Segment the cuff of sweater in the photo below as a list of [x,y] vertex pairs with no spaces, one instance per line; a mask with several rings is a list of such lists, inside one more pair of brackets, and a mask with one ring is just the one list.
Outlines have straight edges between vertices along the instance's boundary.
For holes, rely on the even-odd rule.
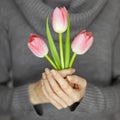
[[86,90],[85,96],[84,97],[81,101],[79,105],[76,107],[75,111],[83,112],[92,113],[101,112],[104,108],[104,98],[102,93],[100,89],[97,87],[88,83]]
[[14,110],[25,111],[23,110],[28,111],[29,111],[33,109],[31,102],[30,104],[28,89],[29,85],[25,85],[18,87],[14,89],[13,96],[12,105],[12,109]]
[[13,116],[17,116],[18,118],[19,115],[23,115],[24,117],[24,114],[31,115],[29,114],[33,115],[30,117],[35,119],[36,118],[40,118],[40,117],[37,113],[34,107],[31,103],[29,97],[29,92],[28,87],[29,89],[29,84],[28,84],[26,85],[25,85],[15,88],[13,93],[13,97],[12,104],[11,108]]

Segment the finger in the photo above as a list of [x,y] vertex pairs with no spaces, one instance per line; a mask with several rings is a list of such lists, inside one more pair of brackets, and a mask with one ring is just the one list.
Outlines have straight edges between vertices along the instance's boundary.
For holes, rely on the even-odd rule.
[[49,69],[47,68],[46,67],[45,72],[47,76],[47,78],[53,90],[60,99],[61,97],[61,101],[62,99],[64,103],[68,106],[71,106],[69,105],[73,104],[74,101],[63,91],[56,81],[55,79],[54,81],[52,74],[49,73],[51,73]]
[[52,104],[57,108],[60,109],[62,108],[62,105],[57,102],[49,96],[47,89],[46,91],[45,81],[43,79],[43,84],[42,88],[43,92],[47,98],[50,102]]
[[[71,68],[69,69],[67,69],[58,71],[59,74],[63,77],[68,77],[66,76],[70,75],[75,72],[75,69]],[[45,71],[46,75],[50,73],[50,69],[46,68],[45,67]],[[68,81],[69,84],[71,84],[69,85],[73,87],[75,85],[73,84],[72,86],[71,82]]]
[[45,68],[45,73],[47,76],[50,72],[50,69],[49,68]]
[[[62,77],[65,77],[74,73],[75,73],[75,69],[73,68],[68,68],[70,69],[66,69],[58,71],[59,73],[59,75],[60,73]],[[49,68],[45,68],[46,75],[47,74],[51,71],[50,70]]]
[[42,73],[42,78],[45,79],[46,79],[46,77],[45,73]]
[[[54,70],[50,71],[54,73],[53,74],[55,78],[60,85],[60,86],[64,91],[68,96],[69,94],[69,96],[74,102],[78,101],[82,98],[84,93],[83,92],[83,91],[78,90],[74,90],[66,80],[61,77],[61,75],[58,75],[60,74],[56,71]],[[59,79],[58,80],[58,78],[59,78]],[[75,79],[75,81],[76,81],[76,80]],[[78,83],[78,80],[77,81]],[[79,84],[80,84],[80,83],[79,82]]]
[[69,84],[57,71],[53,70],[51,71],[55,79],[58,83],[64,92],[68,95],[72,94],[73,92],[72,88]]
[[48,80],[51,86],[51,87],[57,96],[68,106],[70,106],[73,102],[70,98],[61,88],[58,84],[57,82],[52,75],[53,74],[49,74],[47,77]]
[[65,77],[74,73],[75,73],[75,69],[71,68],[70,69],[66,69],[58,71],[59,73],[62,77]]
[[86,80],[78,76],[74,75],[72,76],[68,76],[67,78],[71,83],[75,85],[74,89],[74,93],[75,93],[73,96],[75,101],[79,101],[82,97],[83,99],[83,97],[85,93],[87,83]]
[[[54,100],[50,98],[47,92],[46,91],[45,87],[43,86],[42,85],[42,90],[44,94],[51,104],[55,106],[57,109],[61,109],[63,107],[61,105]],[[43,84],[44,84],[44,83],[43,82]]]
[[67,76],[67,80],[68,79],[70,83],[76,84],[82,88],[85,88],[87,84],[86,80],[78,76],[74,75],[70,76]]
[[47,77],[48,78],[44,80],[45,89],[48,95],[46,96],[50,96],[48,97],[55,101],[61,105],[62,105],[63,108],[66,108],[67,106],[63,101],[63,100],[58,97],[52,89],[47,79],[49,78]]

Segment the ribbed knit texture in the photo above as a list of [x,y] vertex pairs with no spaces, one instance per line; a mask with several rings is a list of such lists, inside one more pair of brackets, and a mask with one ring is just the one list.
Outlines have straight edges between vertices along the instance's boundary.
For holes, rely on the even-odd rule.
[[[87,0],[89,1],[84,0],[84,2],[78,1],[71,1],[71,5],[67,0],[60,1],[54,0],[50,2],[46,0],[49,3],[47,4],[52,4],[52,8],[51,6],[48,6],[43,2],[39,0],[31,1],[29,0],[25,1],[27,0],[18,1],[16,0],[16,3],[25,16],[28,21],[36,31],[37,32],[41,34],[41,35],[45,37],[45,25],[46,19],[49,15],[51,17],[52,12],[56,5],[56,2],[59,6],[63,6],[67,4],[68,2],[70,5],[70,7],[68,9],[70,13],[71,27],[71,38],[76,35],[79,31],[85,28],[89,25],[102,9],[102,8],[106,2],[106,0],[99,0],[96,2],[94,2],[96,0],[92,0],[93,2],[93,4],[91,6],[91,1]],[[83,9],[81,10],[74,10],[75,4],[79,5],[79,7],[84,6],[82,7]],[[57,39],[58,36],[52,32],[55,39]],[[86,7],[87,5],[87,9]],[[75,11],[75,13],[73,12]],[[42,27],[42,31],[41,29]]]
[[[120,0],[55,0],[5,0],[0,2],[0,113],[7,112],[11,114],[13,120],[67,120],[65,119],[74,120],[111,120],[111,114],[112,116],[118,111],[120,111],[120,54],[119,56],[120,48],[120,23],[120,18],[119,14],[120,6]],[[36,57],[32,54],[28,48],[27,44],[30,33],[36,33],[40,35],[47,41],[45,31],[45,25],[46,17],[50,16],[49,17],[49,22],[51,26],[51,13],[56,6],[65,6],[68,10],[70,14],[71,24],[71,41],[75,35],[85,28],[93,33],[95,40],[93,45],[91,49],[84,55],[77,57],[73,66],[76,70],[76,74],[86,79],[88,83],[85,96],[78,105],[74,107],[74,111],[72,111],[68,108],[60,110],[58,110],[50,104],[38,105],[34,107],[30,102],[29,98],[28,89],[30,83],[40,80],[42,72],[44,72],[44,68],[47,67],[52,68],[48,62],[44,58],[42,59]],[[53,31],[51,27],[52,33],[55,43],[58,48],[58,36]],[[13,81],[13,88],[9,88],[7,84],[11,78]],[[12,75],[9,75],[11,71]]]

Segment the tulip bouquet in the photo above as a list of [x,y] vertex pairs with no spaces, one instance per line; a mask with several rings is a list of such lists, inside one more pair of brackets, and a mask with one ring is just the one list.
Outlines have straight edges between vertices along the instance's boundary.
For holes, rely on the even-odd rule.
[[[93,40],[93,36],[91,32],[87,32],[86,30],[81,31],[73,40],[71,44],[70,39],[70,18],[68,12],[65,7],[61,8],[56,7],[53,12],[52,15],[52,23],[53,29],[57,34],[58,32],[59,38],[59,47],[60,53],[58,53],[58,52],[55,45],[50,29],[48,21],[48,17],[46,20],[46,33],[48,41],[49,48],[52,56],[52,58],[51,59],[48,55],[48,48],[46,44],[42,38],[36,34],[31,34],[28,42],[28,46],[35,56],[40,57],[40,58],[45,57],[50,63],[54,68],[54,69],[59,70],[67,68],[71,68],[77,55],[81,55],[88,51],[88,49],[92,46]],[[65,46],[63,49],[63,44],[62,33],[63,33],[66,32]],[[72,48],[73,54],[74,55],[70,56],[71,50]]]

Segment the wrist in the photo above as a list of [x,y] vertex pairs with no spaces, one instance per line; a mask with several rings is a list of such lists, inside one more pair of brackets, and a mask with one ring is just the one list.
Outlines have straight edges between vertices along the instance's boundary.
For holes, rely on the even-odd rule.
[[45,97],[42,91],[40,82],[38,83],[39,82],[31,84],[29,86],[29,94],[30,102],[34,105],[47,103],[48,101]]

